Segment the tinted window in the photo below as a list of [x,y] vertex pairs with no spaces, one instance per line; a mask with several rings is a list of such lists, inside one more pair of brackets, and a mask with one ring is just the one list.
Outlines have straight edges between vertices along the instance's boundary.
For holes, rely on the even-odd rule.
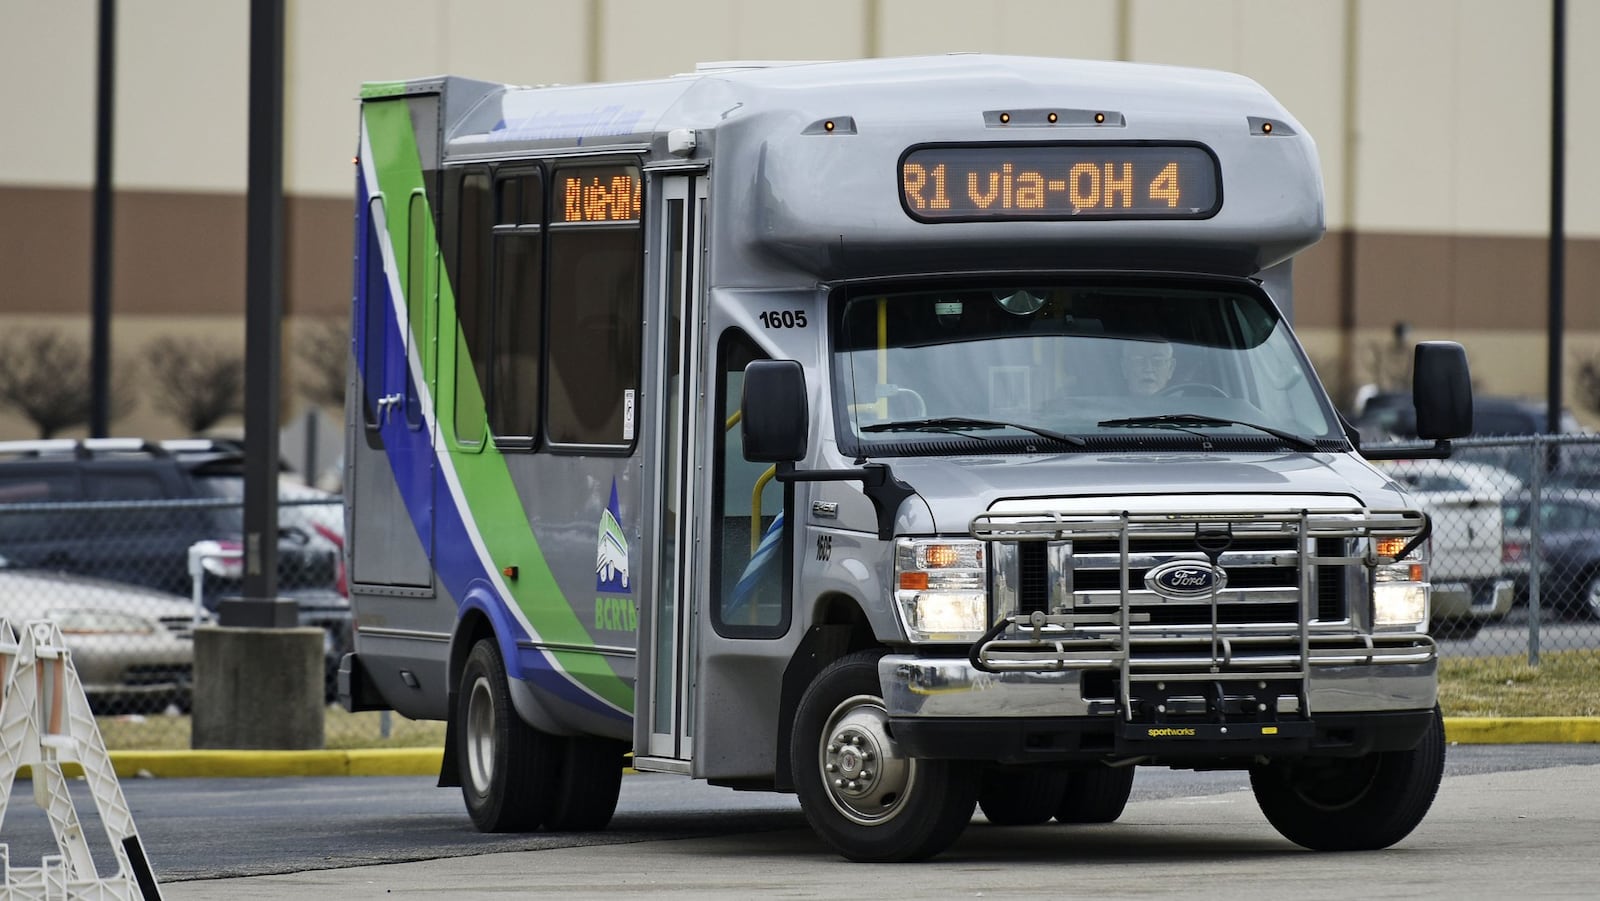
[[[591,199],[590,213],[604,209],[612,217],[552,226],[550,238],[549,356],[547,425],[550,441],[561,444],[624,447],[633,441],[633,399],[638,387],[641,347],[641,309],[642,233],[637,216],[638,169],[630,165],[565,170],[556,180],[570,191],[580,182]],[[563,209],[568,219],[577,219],[581,212],[570,201]],[[632,203],[632,218],[620,218]]]
[[537,435],[540,383],[539,363],[543,316],[543,236],[541,232],[542,183],[537,170],[497,174],[493,236],[494,270],[492,340],[493,347],[488,404],[490,427],[497,439],[511,439],[514,444],[531,445]]
[[483,441],[485,425],[484,393],[488,385],[490,317],[492,311],[485,282],[489,249],[490,180],[487,170],[468,170],[446,180],[456,191],[456,217],[446,217],[445,251],[457,312],[456,360],[454,369],[453,422],[457,440],[467,444]]

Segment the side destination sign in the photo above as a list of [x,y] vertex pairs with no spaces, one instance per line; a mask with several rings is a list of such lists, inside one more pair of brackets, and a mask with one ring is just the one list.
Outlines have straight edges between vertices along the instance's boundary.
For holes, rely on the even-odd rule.
[[1077,143],[1042,145],[1034,144],[926,145],[910,149],[901,159],[899,170],[901,201],[909,216],[923,222],[954,221],[1175,218],[1208,218],[1220,210],[1222,194],[1218,162],[1209,149],[1197,144],[1131,144]]

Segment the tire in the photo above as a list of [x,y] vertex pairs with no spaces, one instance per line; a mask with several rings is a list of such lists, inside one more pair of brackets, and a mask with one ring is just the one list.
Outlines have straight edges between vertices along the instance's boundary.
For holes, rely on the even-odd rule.
[[1466,641],[1474,639],[1481,631],[1486,621],[1481,618],[1451,618],[1436,622],[1430,630],[1435,638]]
[[998,826],[1022,826],[1037,825],[1048,821],[1056,812],[1067,784],[1068,772],[1062,769],[1042,769],[1035,767],[992,766],[983,772],[977,804],[991,824]]
[[1304,847],[1322,851],[1374,850],[1387,847],[1406,837],[1426,816],[1440,784],[1446,757],[1441,714],[1436,705],[1431,724],[1420,744],[1412,750],[1376,752],[1356,758],[1309,759],[1261,766],[1251,769],[1251,786],[1263,814],[1284,837]]
[[626,744],[615,740],[595,737],[572,737],[558,740],[562,746],[561,777],[544,823],[548,831],[575,832],[604,830],[613,816],[619,797]]
[[1573,607],[1582,616],[1592,620],[1600,620],[1600,568],[1589,574],[1586,579]]
[[1064,824],[1100,824],[1113,822],[1121,816],[1130,795],[1136,772],[1135,766],[1119,766],[1093,765],[1070,771],[1058,806],[1054,813],[1057,821]]
[[524,832],[538,829],[551,809],[558,770],[560,746],[558,740],[527,725],[513,709],[504,663],[493,638],[478,640],[469,654],[462,673],[457,702],[457,756],[461,786],[467,810],[479,832]]
[[978,772],[966,762],[910,758],[902,755],[890,733],[876,665],[882,650],[853,653],[826,666],[806,690],[797,708],[790,746],[792,777],[804,814],[817,835],[849,860],[872,862],[912,861],[930,857],[951,845],[971,820],[978,793]]

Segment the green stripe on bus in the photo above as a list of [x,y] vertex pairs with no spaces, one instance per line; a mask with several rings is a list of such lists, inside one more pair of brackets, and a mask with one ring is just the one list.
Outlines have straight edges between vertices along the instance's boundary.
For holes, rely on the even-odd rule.
[[[462,512],[474,524],[493,523],[495,527],[478,529],[494,569],[515,565],[520,577],[506,583],[515,601],[544,642],[592,647],[596,643],[560,589],[535,538],[503,455],[490,445],[477,453],[448,448],[449,461],[456,472],[468,510]],[[385,200],[386,220],[397,272],[407,273],[407,227],[403,203],[397,211],[387,198],[409,198],[423,187],[420,157],[407,103],[379,102],[363,104],[373,159],[368,160]],[[633,706],[633,691],[607,659],[596,672],[595,655],[550,650],[561,670],[603,699],[629,712]],[[438,416],[450,411],[437,402],[438,363],[447,363],[454,372],[455,355],[467,352],[453,341],[439,343],[450,350],[437,364],[424,358],[426,379],[434,388]],[[439,323],[455,322],[455,303],[446,278],[440,277]],[[473,378],[467,395],[453,399],[482,407],[482,392]],[[437,250],[431,215],[427,217],[427,243],[431,253]]]
[[363,84],[359,95],[361,99],[371,99],[396,96],[400,95],[405,91],[406,82],[369,82]]

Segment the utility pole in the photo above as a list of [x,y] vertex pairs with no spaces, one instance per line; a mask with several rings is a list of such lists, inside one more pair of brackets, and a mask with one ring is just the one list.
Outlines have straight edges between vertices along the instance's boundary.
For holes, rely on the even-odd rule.
[[91,280],[91,400],[90,437],[108,436],[110,414],[110,330],[113,233],[113,200],[112,189],[115,86],[116,0],[99,0],[95,180],[93,191]]

